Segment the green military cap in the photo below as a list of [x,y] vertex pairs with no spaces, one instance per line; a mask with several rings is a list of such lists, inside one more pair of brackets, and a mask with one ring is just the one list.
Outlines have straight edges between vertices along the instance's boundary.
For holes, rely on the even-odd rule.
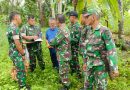
[[83,16],[86,16],[84,17],[89,16],[93,14],[97,14],[95,15],[99,16],[99,10],[92,8],[90,9],[89,9],[83,13]]

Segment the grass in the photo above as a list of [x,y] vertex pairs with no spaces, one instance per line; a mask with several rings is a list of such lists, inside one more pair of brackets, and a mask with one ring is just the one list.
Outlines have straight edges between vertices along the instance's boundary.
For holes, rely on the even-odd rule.
[[[32,86],[32,90],[58,90],[58,88],[62,86],[58,81],[59,81],[59,77],[57,71],[52,68],[52,64],[50,58],[48,48],[46,46],[45,41],[45,37],[44,40],[42,44],[43,50],[44,59],[46,64],[45,70],[43,71],[42,72],[37,64],[37,66],[36,70],[32,73],[28,73],[27,82]],[[2,24],[0,24],[0,90],[18,90],[18,86],[17,82],[15,82],[11,79],[10,74],[11,69],[13,64],[8,55],[8,42],[6,36],[6,26]],[[126,52],[123,52],[121,51],[117,48],[118,53],[119,65],[120,76],[114,80],[112,81],[109,80],[108,85],[108,90],[130,90],[130,51]],[[70,76],[70,77],[72,84],[71,90],[79,90],[79,88],[83,86],[83,82],[80,81],[82,80],[78,80],[75,76]],[[46,28],[42,29],[43,34],[45,34],[45,29]],[[82,60],[80,57],[80,62],[82,65]]]

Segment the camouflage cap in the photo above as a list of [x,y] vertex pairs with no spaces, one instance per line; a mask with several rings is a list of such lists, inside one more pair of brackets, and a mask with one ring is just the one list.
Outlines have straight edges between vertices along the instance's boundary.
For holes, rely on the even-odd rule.
[[87,16],[91,16],[89,15],[96,14],[98,17],[100,15],[98,10],[96,9],[88,9],[88,10],[82,15],[86,17]]

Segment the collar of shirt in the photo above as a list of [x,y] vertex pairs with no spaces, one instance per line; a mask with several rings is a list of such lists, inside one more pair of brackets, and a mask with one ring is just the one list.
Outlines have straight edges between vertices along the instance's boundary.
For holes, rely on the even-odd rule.
[[97,26],[95,30],[99,30],[101,28],[101,24],[97,25]]
[[64,30],[66,28],[66,24],[60,24],[62,25],[58,28],[61,30]]
[[83,28],[88,30],[92,30],[92,27],[89,25],[84,25]]
[[54,27],[56,28],[51,29],[53,28],[48,28],[52,31],[54,31],[58,28]]
[[34,27],[36,25],[31,25],[27,23],[26,25],[29,27]]
[[79,24],[78,20],[76,23],[72,24],[72,26],[77,26],[75,25]]
[[101,24],[98,24],[96,28],[97,29],[92,29],[92,31],[93,33],[98,30],[100,30]]
[[16,28],[18,27],[16,26],[12,21],[10,25]]

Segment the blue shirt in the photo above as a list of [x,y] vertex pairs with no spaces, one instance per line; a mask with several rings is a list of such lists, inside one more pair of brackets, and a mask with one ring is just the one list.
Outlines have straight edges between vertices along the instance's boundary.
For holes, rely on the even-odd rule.
[[53,28],[55,29],[48,28],[46,32],[46,41],[47,39],[49,43],[52,39],[54,39],[58,31],[58,28]]

